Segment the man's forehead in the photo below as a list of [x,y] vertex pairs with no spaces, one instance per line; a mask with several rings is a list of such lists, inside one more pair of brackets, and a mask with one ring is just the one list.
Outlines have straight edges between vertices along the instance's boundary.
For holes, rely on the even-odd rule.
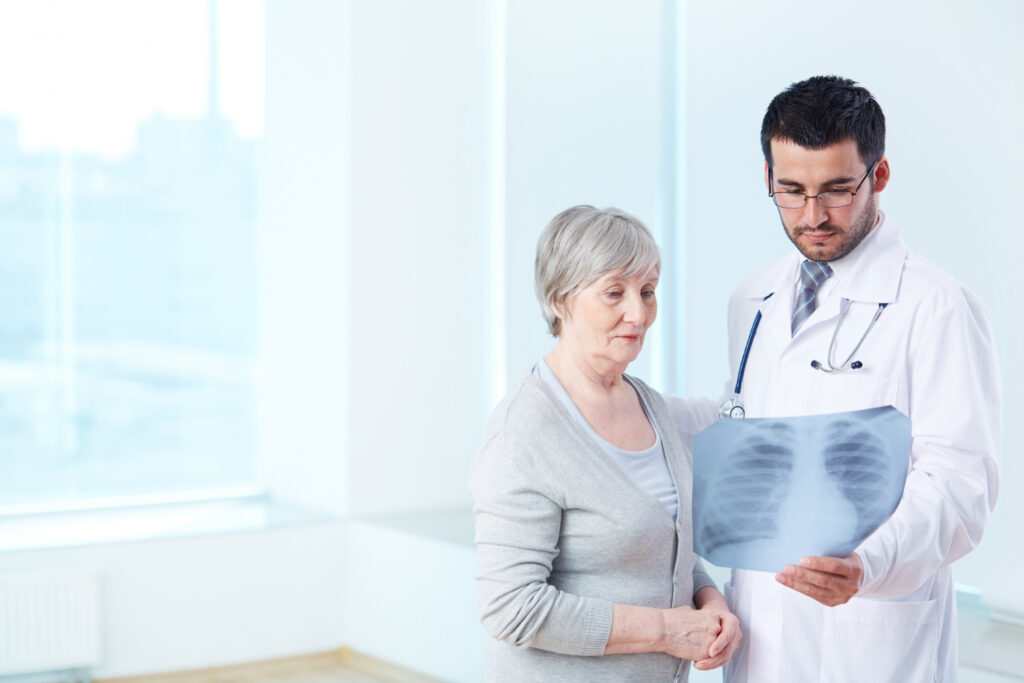
[[812,179],[820,180],[855,176],[862,172],[865,165],[861,159],[856,141],[851,139],[840,142],[818,149],[804,147],[790,140],[773,139],[771,143],[773,175],[778,179],[789,178],[808,181]]

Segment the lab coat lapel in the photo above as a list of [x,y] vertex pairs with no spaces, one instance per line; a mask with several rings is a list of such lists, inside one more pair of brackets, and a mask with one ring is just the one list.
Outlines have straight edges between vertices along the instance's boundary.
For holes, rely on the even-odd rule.
[[881,220],[871,234],[848,258],[852,258],[849,271],[840,282],[836,292],[841,296],[835,297],[837,312],[839,298],[845,298],[855,302],[874,303],[892,303],[897,300],[904,264],[908,251],[898,232],[887,220],[884,213],[880,212]]
[[[831,295],[819,304],[817,308],[792,338],[794,342],[820,325],[834,325],[840,313],[842,299],[873,304],[895,302],[897,297],[905,259],[908,252],[897,231],[888,222],[883,212],[879,212],[881,221],[858,248],[844,259],[848,264],[847,270]],[[790,302],[788,314],[775,321],[789,336],[789,321],[792,311]],[[795,272],[798,264],[790,263],[782,273]],[[784,291],[795,291],[795,280],[791,278]],[[802,259],[798,252],[794,252],[794,260]]]
[[776,261],[748,283],[742,294],[752,300],[754,310],[761,310],[762,318],[757,335],[759,343],[769,342],[773,355],[777,357],[791,341],[791,334],[790,330],[797,269],[802,258],[799,253],[795,252]]

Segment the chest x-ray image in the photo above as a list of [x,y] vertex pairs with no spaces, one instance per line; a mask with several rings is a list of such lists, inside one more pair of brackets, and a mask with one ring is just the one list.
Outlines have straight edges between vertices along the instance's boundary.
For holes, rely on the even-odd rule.
[[909,463],[911,440],[911,420],[894,408],[886,407],[842,413],[786,418],[721,419],[697,435],[693,443],[694,474],[693,503],[695,552],[718,566],[776,572],[805,556],[846,556],[892,514],[900,499]]

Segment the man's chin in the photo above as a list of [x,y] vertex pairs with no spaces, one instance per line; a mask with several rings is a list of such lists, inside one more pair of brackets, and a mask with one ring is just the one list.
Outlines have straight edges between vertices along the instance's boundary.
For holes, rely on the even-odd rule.
[[805,258],[815,261],[824,262],[835,260],[842,246],[841,243],[828,243],[824,244],[818,243],[810,243],[800,238],[796,243],[799,251],[803,254]]

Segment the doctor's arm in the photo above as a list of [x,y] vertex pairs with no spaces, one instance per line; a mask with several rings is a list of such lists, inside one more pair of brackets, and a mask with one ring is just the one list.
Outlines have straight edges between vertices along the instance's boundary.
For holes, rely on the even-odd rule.
[[671,395],[664,395],[672,420],[681,439],[686,446],[692,450],[692,442],[695,435],[716,421],[719,416],[719,404],[707,398],[687,398]]
[[[1000,377],[989,319],[983,307],[966,291],[963,300],[941,311],[913,337],[909,354],[908,390],[912,435],[910,466],[901,500],[894,514],[847,558],[804,558],[800,567],[788,567],[778,580],[827,604],[841,604],[853,585],[857,585],[856,595],[878,598],[894,598],[908,594],[923,584],[935,571],[967,554],[979,544],[998,493],[997,457],[1001,447],[1001,394]],[[795,582],[803,582],[804,591]]]

